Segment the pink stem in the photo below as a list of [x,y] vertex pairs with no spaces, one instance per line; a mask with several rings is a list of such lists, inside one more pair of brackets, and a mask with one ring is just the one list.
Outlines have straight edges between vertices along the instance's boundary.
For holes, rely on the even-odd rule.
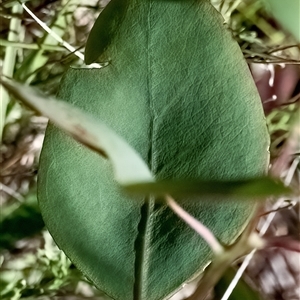
[[167,203],[172,210],[182,219],[204,239],[208,244],[216,256],[217,255],[222,254],[224,250],[222,246],[210,230],[199,221],[192,216],[176,203],[175,200],[170,197],[171,196],[166,195],[166,199]]

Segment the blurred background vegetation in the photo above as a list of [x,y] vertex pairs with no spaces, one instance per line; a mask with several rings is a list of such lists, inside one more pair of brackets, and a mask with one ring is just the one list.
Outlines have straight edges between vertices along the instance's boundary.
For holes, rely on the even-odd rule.
[[[39,155],[47,122],[46,118],[36,115],[9,96],[1,86],[1,107],[0,128],[2,139],[0,150],[0,160],[1,164],[0,183],[1,224],[0,233],[0,299],[105,299],[74,266],[56,246],[45,228],[38,206],[36,196],[36,185]],[[287,32],[265,7],[261,1],[239,0],[212,0],[213,4],[223,15],[228,28],[241,47],[261,96],[271,138],[271,160],[270,173],[282,178],[287,185],[293,185],[299,188],[299,145],[300,129],[299,125],[300,73],[300,48],[296,38]],[[58,36],[82,53],[89,32],[96,18],[108,1],[92,0],[33,0],[25,1],[26,7],[35,15],[31,15],[17,1],[5,0],[0,5],[0,59],[1,73],[22,82],[36,87],[49,95],[56,95],[61,77],[70,65],[80,67],[84,64],[73,52],[68,50],[34,20],[35,16],[51,29]],[[300,254],[285,250],[272,248],[257,253],[247,269],[244,279],[251,288],[259,292],[262,299],[278,299],[295,300],[300,299]],[[280,207],[267,233],[271,235],[289,235],[298,240],[300,231],[299,206],[297,199],[272,199],[265,205],[268,211],[275,201]],[[218,289],[214,298],[218,300]]]

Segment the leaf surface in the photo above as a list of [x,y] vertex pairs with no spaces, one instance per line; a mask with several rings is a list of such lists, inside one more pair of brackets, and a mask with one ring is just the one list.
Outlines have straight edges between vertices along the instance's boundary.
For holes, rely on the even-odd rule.
[[85,53],[85,63],[90,64],[96,60],[105,50],[110,44],[112,39],[122,20],[123,16],[126,11],[128,0],[115,0],[109,2],[96,21],[89,35],[86,46]]
[[[225,180],[246,179],[261,175],[268,169],[268,135],[259,97],[246,64],[238,46],[224,27],[222,19],[208,1],[179,1],[129,0],[120,22],[111,27],[114,33],[101,55],[110,62],[107,67],[100,69],[70,69],[62,81],[59,97],[79,107],[105,123],[126,140],[140,154],[158,180],[180,179]],[[203,240],[167,207],[153,197],[129,196],[114,181],[110,164],[98,155],[79,145],[51,124],[47,131],[41,158],[38,183],[39,189],[38,195],[44,219],[54,239],[76,265],[99,288],[115,299],[127,300],[154,300],[166,298],[177,290],[186,281],[199,274],[213,256]],[[253,208],[253,204],[236,202],[225,203],[207,202],[192,203],[186,198],[180,200],[184,208],[211,229],[223,243],[232,242],[243,228]]]

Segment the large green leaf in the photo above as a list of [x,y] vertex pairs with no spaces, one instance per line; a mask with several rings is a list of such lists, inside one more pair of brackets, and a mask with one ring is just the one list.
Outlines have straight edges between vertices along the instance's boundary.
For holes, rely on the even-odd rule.
[[[109,65],[102,69],[70,69],[62,81],[59,97],[85,110],[112,128],[139,152],[159,180],[172,179],[232,180],[249,178],[261,175],[268,169],[268,134],[259,98],[247,66],[237,45],[223,25],[223,20],[208,1],[181,1],[129,0],[121,19],[109,26],[112,37],[100,50],[101,58],[109,60]],[[111,166],[107,161],[76,143],[60,130],[50,125],[47,130],[39,171],[38,194],[41,208],[46,224],[57,243],[77,266],[102,290],[112,297],[120,300],[161,299],[173,293],[185,281],[200,273],[212,256],[206,243],[167,207],[153,198],[147,199],[140,197],[133,199],[122,191],[113,179]],[[225,243],[229,243],[238,235],[246,223],[253,205],[239,202],[192,202],[181,200],[184,208],[210,228]]]

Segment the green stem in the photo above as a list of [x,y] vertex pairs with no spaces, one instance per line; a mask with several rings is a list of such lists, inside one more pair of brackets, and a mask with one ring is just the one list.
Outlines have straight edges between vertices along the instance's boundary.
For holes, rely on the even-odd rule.
[[51,45],[45,44],[37,45],[39,44],[30,44],[18,42],[15,42],[7,40],[0,39],[0,42],[1,46],[7,47],[11,47],[24,49],[39,50],[58,51],[66,51],[66,48],[62,46]]
[[[13,75],[17,53],[17,49],[9,45],[6,49],[3,65],[3,72],[2,70],[4,76],[12,77]],[[5,125],[7,107],[10,100],[9,96],[5,89],[1,86],[0,92],[1,104],[0,127],[0,140],[2,141],[3,130]],[[19,34],[21,27],[21,19],[17,18],[12,18],[10,24],[8,39],[8,41],[15,42],[19,41]],[[23,10],[21,5],[17,2],[12,9],[12,14],[21,14]]]

